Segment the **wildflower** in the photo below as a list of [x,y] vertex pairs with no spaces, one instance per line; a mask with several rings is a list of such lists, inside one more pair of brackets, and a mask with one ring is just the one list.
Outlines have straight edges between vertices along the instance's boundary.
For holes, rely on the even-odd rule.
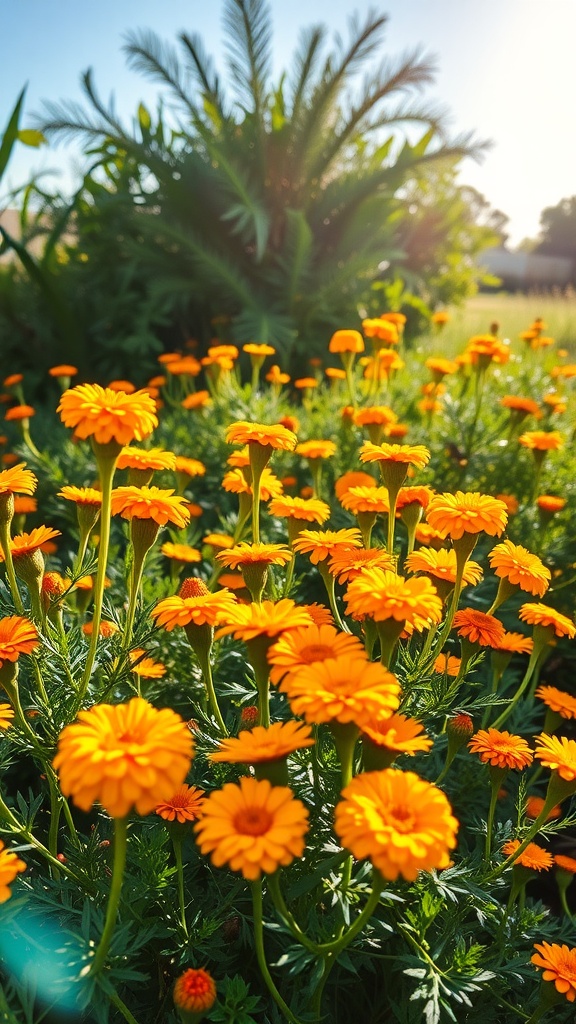
[[192,577],[184,581],[178,595],[164,599],[152,610],[151,615],[157,625],[171,632],[177,626],[185,627],[191,624],[198,626],[207,625],[214,626],[220,623],[236,603],[234,595],[225,589],[211,593],[202,580]]
[[88,487],[65,486],[58,492],[58,496],[82,506],[91,506],[100,509],[102,502],[102,492],[94,488]]
[[215,548],[226,549],[234,546],[234,539],[228,535],[220,533],[209,533],[203,539],[203,543],[211,546]]
[[[237,468],[225,474],[222,483],[223,488],[227,491],[232,493],[253,495],[252,488],[248,482],[241,469]],[[262,500],[267,501],[272,497],[280,497],[283,492],[283,487],[281,482],[272,472],[268,467],[264,467],[260,481],[260,493]]]
[[354,415],[354,423],[359,426],[370,425],[387,426],[392,423],[397,421],[398,416],[387,406],[371,406],[358,410]]
[[21,462],[11,468],[0,471],[0,503],[4,495],[24,494],[30,495],[35,491],[37,484],[37,479],[31,471],[25,468],[26,463]]
[[545,942],[533,944],[538,953],[531,956],[531,962],[536,966],[543,969],[543,981],[553,983],[557,992],[565,996],[568,1001],[572,1003],[576,1000],[576,948],[570,948],[566,945]]
[[535,696],[541,699],[550,709],[558,714],[565,719],[569,719],[576,718],[576,697],[553,686],[541,685],[535,690]]
[[479,754],[481,761],[495,767],[503,769],[523,769],[532,763],[533,755],[528,743],[521,737],[505,731],[490,728],[486,730],[479,730],[473,737],[469,744],[470,752]]
[[[456,580],[456,553],[452,550],[441,549],[437,550],[421,546],[418,551],[411,554],[406,558],[405,565],[410,572],[420,572],[428,574],[436,580],[454,584]],[[463,582],[470,585],[475,585],[482,579],[482,570],[479,564],[469,559],[464,569]]]
[[0,840],[0,903],[6,902],[12,895],[9,885],[13,882],[18,874],[26,870],[26,864],[11,850],[6,848],[2,840]]
[[343,723],[351,722],[360,727],[374,719],[389,717],[399,706],[400,689],[396,678],[379,664],[369,662],[358,654],[343,654],[338,657],[310,663],[298,671],[287,674],[279,688],[287,694],[293,712],[312,724],[336,721]]
[[436,326],[441,327],[445,326],[446,323],[449,322],[450,318],[449,314],[444,310],[440,310],[433,313],[430,318],[432,323]]
[[557,772],[560,777],[567,782],[574,782],[576,778],[576,741],[562,737],[550,736],[543,733],[536,738],[536,747],[534,756],[540,761],[543,766]]
[[461,663],[461,659],[455,656],[452,656],[445,653],[441,653],[437,657],[434,663],[434,671],[438,674],[447,675],[453,678],[457,677],[460,671]]
[[420,870],[440,869],[448,866],[451,851],[455,846],[458,823],[452,814],[447,798],[440,789],[409,771],[405,772],[391,768],[383,771],[371,772],[356,776],[344,790],[335,812],[335,830],[343,845],[359,860],[368,857],[386,879],[393,881],[400,876],[409,881],[414,881]]
[[171,523],[182,529],[188,524],[190,516],[183,498],[174,495],[173,489],[163,489],[153,486],[125,486],[116,488],[112,491],[111,510],[113,515],[119,514],[126,519],[150,519],[160,526]]
[[509,516],[516,515],[519,510],[519,503],[517,499],[514,495],[504,493],[496,495],[497,500],[503,501]]
[[270,501],[269,510],[271,515],[292,520],[315,522],[321,524],[327,520],[330,514],[330,507],[324,502],[315,498],[305,499],[298,497],[281,496]]
[[173,995],[174,1004],[178,1010],[188,1014],[205,1014],[211,1009],[216,1000],[216,985],[211,975],[204,969],[189,968],[177,978],[174,986]]
[[294,550],[302,554],[308,553],[312,564],[316,565],[327,560],[336,552],[353,550],[361,547],[360,531],[356,528],[347,528],[335,531],[324,531],[302,530],[297,538],[293,543]]
[[508,516],[504,502],[478,492],[467,492],[457,491],[453,494],[449,493],[438,494],[433,497],[427,509],[427,520],[432,527],[447,534],[454,540],[459,540],[465,533],[476,534],[483,531],[492,536],[499,536],[505,528]]
[[500,404],[505,408],[511,411],[511,413],[516,414],[516,418],[517,422],[529,415],[532,415],[539,420],[542,416],[538,403],[533,400],[516,396],[507,395],[502,398]]
[[336,577],[340,583],[345,583],[358,577],[365,568],[380,568],[395,571],[395,561],[385,550],[378,548],[369,548],[356,550],[336,551],[332,555],[329,562],[329,572]]
[[179,476],[192,478],[196,476],[203,476],[206,472],[206,466],[199,460],[183,456],[175,456],[174,470]]
[[308,829],[308,812],[300,800],[295,798],[290,788],[273,786],[267,781],[244,776],[238,784],[230,783],[206,797],[200,820],[195,826],[198,844],[202,853],[211,855],[212,862],[217,868],[227,864],[234,871],[240,871],[246,880],[258,880],[262,873],[271,874],[281,866],[287,866],[296,857],[302,856],[305,844],[304,837]]
[[471,608],[467,608],[456,612],[453,623],[458,632],[458,636],[466,638],[471,644],[478,644],[482,646],[497,647],[504,634],[502,623],[493,616]]
[[270,679],[276,685],[287,673],[292,674],[311,664],[348,655],[363,657],[364,653],[361,641],[351,634],[340,632],[330,624],[314,624],[287,632],[268,650],[268,661],[271,666]]
[[250,731],[242,731],[237,738],[228,738],[221,740],[217,751],[209,754],[208,759],[213,762],[239,763],[252,765],[284,758],[295,751],[314,745],[310,726],[292,720],[285,722],[277,722],[267,727],[257,726]]
[[5,416],[5,420],[15,422],[27,420],[35,415],[35,409],[28,405],[23,404],[21,405],[16,405],[6,411]]
[[415,578],[406,579],[389,570],[377,568],[369,568],[362,571],[359,576],[350,582],[345,596],[348,613],[357,616],[368,615],[378,622],[388,619],[393,619],[398,622],[407,622],[416,629],[420,631],[441,620],[442,612],[442,602],[435,589],[427,578]]
[[342,475],[335,483],[334,488],[336,496],[340,501],[345,493],[350,490],[350,488],[359,486],[363,487],[374,488],[377,486],[376,480],[370,474],[360,471],[351,471]]
[[137,648],[130,651],[129,657],[132,664],[132,671],[137,675],[144,678],[162,678],[166,673],[166,667],[160,662],[156,662],[152,657],[145,657],[145,649]]
[[389,718],[362,725],[362,739],[366,737],[374,744],[396,754],[403,754],[414,755],[420,752],[428,752],[433,745],[433,741],[425,735],[423,723],[402,714],[395,713]]
[[[538,871],[548,870],[553,866],[554,862],[553,856],[535,843],[531,842],[526,847],[519,857],[516,858],[514,863],[532,871]],[[507,856],[512,856],[520,846],[520,840],[510,840],[503,845],[502,852]]]
[[212,399],[208,390],[199,390],[188,395],[182,400],[181,405],[185,410],[190,410],[202,408],[210,403]]
[[325,370],[325,374],[331,381],[346,380],[346,375],[345,370],[334,367],[327,367]]
[[512,653],[531,654],[533,649],[533,640],[523,634],[515,632],[509,632],[505,631],[503,635],[499,640],[494,649],[500,651]]
[[286,630],[296,629],[310,624],[310,617],[306,611],[296,606],[295,602],[289,599],[282,599],[276,603],[269,601],[265,601],[261,604],[253,603],[249,605],[235,605],[227,610],[227,624],[221,625],[216,638],[231,634],[237,639],[248,641],[261,636],[274,637]]
[[396,509],[399,511],[414,503],[423,509],[427,508],[434,494],[431,488],[424,486],[407,486],[401,488],[398,494]]
[[416,526],[415,533],[415,540],[420,544],[425,546],[429,545],[438,548],[443,546],[447,536],[446,531],[440,531],[435,529],[427,523],[420,523]]
[[260,344],[251,343],[243,345],[243,351],[251,356],[260,357],[265,357],[274,355],[277,351],[272,346],[265,344]]
[[146,470],[156,471],[165,470],[173,470],[175,466],[176,457],[174,453],[165,451],[159,448],[153,448],[146,450],[137,448],[130,446],[125,446],[120,453],[117,462],[117,468],[121,470],[125,469]]
[[58,411],[65,426],[74,428],[77,436],[84,439],[92,436],[97,444],[107,444],[113,441],[122,446],[127,445],[134,440],[141,441],[150,434],[158,424],[154,401],[145,391],[138,391],[131,395],[101,387],[97,384],[84,384],[67,391],[61,397]]
[[168,799],[163,801],[156,806],[155,813],[165,820],[171,822],[176,821],[181,824],[198,819],[204,802],[204,791],[194,786],[184,784]]
[[[569,871],[572,875],[576,874],[576,859],[564,855],[558,854],[553,856],[555,865],[565,871]],[[557,808],[559,814],[553,817],[560,817],[560,808]]]
[[271,384],[279,387],[290,382],[290,375],[281,371],[280,365],[273,364],[265,376],[265,379]]
[[533,595],[542,597],[549,587],[551,573],[538,556],[533,554],[523,546],[514,544],[509,540],[505,540],[494,547],[488,556],[490,564],[496,575],[507,582],[508,586],[503,592],[500,588],[499,596],[506,598],[516,587]]
[[[526,798],[525,815],[534,820],[539,817],[545,806],[545,801],[542,797],[531,795]],[[560,818],[562,814],[562,810],[560,805],[555,805],[550,811],[546,819],[547,821]],[[576,868],[576,860],[574,864]]]
[[302,608],[307,612],[311,620],[314,625],[334,625],[334,618],[330,609],[324,605],[314,602],[312,603],[304,604],[300,606]]
[[71,377],[77,375],[78,371],[77,367],[67,364],[60,364],[53,367],[48,370],[49,375],[56,378],[63,377]]
[[[119,632],[119,628],[114,621],[111,621],[104,620],[99,623],[98,635],[108,639]],[[87,636],[92,636],[93,632],[93,622],[87,622],[82,627],[82,632]]]
[[340,353],[351,353],[358,354],[364,351],[364,341],[360,332],[353,330],[339,330],[333,334],[329,343],[329,352],[333,354]]
[[521,435],[518,440],[521,445],[534,451],[543,452],[550,450],[557,450],[563,447],[564,442],[560,431],[534,431],[532,432],[527,432]]
[[522,605],[519,611],[519,616],[521,620],[531,625],[535,626],[552,627],[556,636],[568,636],[571,640],[576,634],[576,626],[571,620],[554,609],[541,603],[527,603]]
[[397,326],[393,323],[378,317],[379,318],[370,318],[362,320],[362,328],[365,336],[374,339],[392,344],[397,344],[399,340],[399,336]]
[[18,534],[10,540],[10,550],[15,562],[27,555],[32,555],[40,550],[45,543],[55,537],[61,535],[59,531],[49,527],[44,526],[40,526],[27,533]]
[[562,510],[566,505],[566,499],[557,496],[547,495],[542,495],[537,498],[537,506],[541,511],[552,515]]
[[443,379],[444,376],[453,374],[458,371],[458,364],[454,361],[443,358],[431,357],[425,361],[426,368],[430,370],[433,376],[435,381],[439,381]]
[[361,513],[388,514],[390,510],[389,494],[387,488],[374,486],[357,486],[351,487],[341,496],[341,503],[344,508],[356,515]]
[[360,451],[361,462],[372,462],[376,461],[382,465],[389,463],[398,463],[407,467],[412,464],[417,468],[423,468],[430,459],[430,451],[422,445],[403,445],[384,443],[379,445],[375,445],[366,440]]
[[182,784],[189,769],[193,754],[193,738],[180,716],[167,707],[159,711],[139,696],[126,703],[114,706],[101,704],[79,713],[77,721],[65,727],[60,736],[54,767],[58,771],[61,789],[65,796],[71,796],[80,809],[88,812],[97,800],[112,817],[123,819],[134,807],[139,814],[148,814],[161,802],[169,799]]
[[310,440],[297,445],[295,449],[295,454],[300,455],[308,459],[328,459],[335,455],[337,449],[335,443],[329,440]]
[[472,363],[483,368],[487,367],[492,361],[499,364],[503,364],[507,362],[510,354],[508,347],[492,335],[478,335],[470,339],[467,346],[467,351],[471,358]]
[[186,544],[182,544],[169,542],[165,542],[161,547],[161,553],[166,557],[174,561],[190,564],[202,561],[202,555],[200,551]]
[[234,444],[257,444],[263,447],[292,451],[295,447],[297,440],[296,435],[279,424],[271,426],[244,421],[240,421],[229,426],[226,432],[226,442]]
[[318,387],[318,380],[314,377],[303,377],[305,378],[296,379],[294,382],[294,387],[300,390],[310,390],[314,389]]

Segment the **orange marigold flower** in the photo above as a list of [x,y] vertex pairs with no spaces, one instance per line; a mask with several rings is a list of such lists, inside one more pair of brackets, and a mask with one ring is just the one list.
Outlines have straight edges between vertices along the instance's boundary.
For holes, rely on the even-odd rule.
[[151,615],[157,625],[171,632],[177,626],[184,627],[192,623],[198,626],[206,624],[213,626],[219,624],[236,604],[236,597],[229,591],[224,589],[211,593],[202,581],[193,577],[183,582],[179,595],[164,599],[152,610]]
[[[272,497],[280,497],[283,492],[283,484],[267,466],[262,472],[260,483],[260,496],[263,501],[267,501]],[[225,490],[232,493],[247,494],[252,495],[252,488],[248,482],[241,469],[237,468],[226,473],[222,481],[222,485]]]
[[48,372],[50,376],[55,377],[65,376],[69,377],[77,375],[78,371],[77,367],[69,364],[60,364],[49,369]]
[[505,731],[500,731],[494,728],[490,728],[486,730],[479,730],[473,737],[469,744],[469,749],[480,756],[481,761],[495,767],[504,769],[523,769],[532,763],[533,755],[528,743],[521,737]]
[[77,721],[64,728],[59,737],[58,751],[53,763],[59,775],[61,789],[65,796],[71,796],[77,806],[87,812],[97,800],[113,818],[123,818],[135,808],[139,814],[148,814],[161,802],[169,799],[182,784],[189,769],[193,754],[193,739],[184,721],[168,707],[159,711],[139,696],[124,704],[116,705],[100,704],[79,713]]
[[233,569],[252,564],[269,565],[284,565],[291,561],[292,555],[291,551],[283,545],[279,544],[253,543],[241,542],[232,547],[216,555],[216,559],[221,565]]
[[11,891],[9,886],[15,879],[18,874],[26,870],[26,864],[11,850],[6,848],[4,843],[0,839],[0,903],[6,902],[11,896]]
[[344,508],[356,515],[360,513],[365,512],[376,514],[386,514],[390,511],[389,493],[386,487],[371,486],[357,486],[351,487],[341,496],[341,503]]
[[230,783],[206,797],[200,820],[195,826],[198,844],[202,853],[211,855],[212,862],[217,868],[227,864],[234,871],[240,871],[246,880],[258,880],[262,873],[271,874],[281,866],[287,866],[296,857],[302,856],[305,846],[304,837],[308,829],[308,812],[300,800],[295,798],[291,789],[286,787],[273,786],[267,781],[244,776],[238,784]]
[[[530,842],[521,854],[516,858],[514,863],[533,871],[538,871],[548,870],[554,865],[554,857],[544,849],[535,843]],[[510,840],[503,845],[502,852],[507,856],[512,856],[520,846],[520,840]]]
[[[554,862],[557,867],[572,874],[576,874],[576,859],[563,855],[559,854],[554,856]],[[560,817],[561,808],[556,808],[560,813],[554,816]]]
[[443,310],[439,310],[431,315],[431,322],[438,326],[442,326],[446,324],[450,320],[450,316],[447,312]]
[[455,656],[451,656],[445,653],[441,653],[437,657],[434,663],[434,671],[438,674],[447,675],[454,678],[458,676],[461,665],[461,658]]
[[559,776],[566,781],[573,782],[576,778],[576,741],[562,737],[552,736],[542,733],[536,740],[535,756],[543,766],[553,771],[557,771]]
[[58,492],[58,496],[76,503],[80,505],[90,505],[100,507],[102,503],[102,492],[94,488],[86,487],[65,486]]
[[312,724],[336,721],[344,723],[353,722],[359,727],[374,720],[389,717],[399,706],[400,688],[396,678],[379,664],[368,662],[365,656],[354,653],[308,664],[298,671],[289,673],[280,685],[280,690],[287,694],[293,712]]
[[[201,372],[201,365],[197,359],[190,354],[176,360],[172,360],[166,365],[167,373],[178,376],[190,376],[195,377]],[[236,348],[236,355],[239,353]],[[210,352],[214,351],[209,349]]]
[[290,375],[281,371],[280,365],[274,364],[266,374],[265,379],[270,383],[277,386],[286,384],[290,382]]
[[467,346],[467,351],[471,358],[473,364],[493,361],[496,363],[503,364],[507,362],[510,354],[508,346],[503,343],[493,335],[479,335],[471,338]]
[[[43,548],[46,542],[50,541],[55,537],[61,535],[60,531],[44,526],[40,526],[27,533],[19,534],[10,539],[10,550],[14,559],[31,554]],[[4,557],[0,555],[0,562]]]
[[514,653],[531,654],[533,649],[533,642],[532,638],[528,637],[523,634],[515,632],[505,632],[494,649],[496,650]]
[[325,374],[329,379],[334,380],[346,380],[346,374],[345,370],[335,367],[327,367],[325,370]]
[[430,459],[430,451],[424,445],[404,445],[384,443],[376,445],[366,440],[360,451],[360,458],[362,462],[397,462],[412,465],[418,468],[423,468]]
[[365,337],[374,338],[393,344],[398,343],[399,339],[398,329],[395,324],[382,318],[378,317],[376,318],[370,318],[362,320],[362,327]]
[[563,447],[564,441],[562,435],[559,431],[534,431],[530,432],[526,432],[517,439],[521,445],[532,450],[542,451],[557,450]]
[[410,755],[414,755],[419,752],[428,752],[434,743],[424,732],[424,727],[421,722],[401,714],[397,713],[384,720],[377,720],[362,726],[362,734],[374,743],[389,750]]
[[295,452],[296,454],[309,459],[327,459],[333,457],[337,451],[336,444],[330,440],[310,440],[301,443],[296,446]]
[[519,618],[523,621],[534,626],[550,626],[554,628],[556,636],[568,636],[571,640],[576,634],[576,626],[571,620],[554,609],[541,603],[527,603],[522,605],[519,611]]
[[189,786],[184,784],[168,799],[158,804],[155,809],[155,813],[167,821],[176,821],[182,824],[197,820],[200,815],[204,801],[205,792],[195,786]]
[[310,562],[315,565],[321,562],[325,561],[337,552],[353,550],[361,547],[361,538],[360,531],[356,528],[346,528],[334,531],[323,531],[303,530],[293,543],[293,547],[296,552],[303,554],[310,553]]
[[130,651],[129,656],[132,666],[132,670],[135,674],[144,678],[162,678],[166,673],[166,667],[160,662],[156,662],[152,657],[145,657],[145,651],[141,648],[137,648]]
[[333,334],[329,343],[329,352],[334,354],[339,353],[351,353],[358,354],[364,351],[364,341],[360,332],[353,330],[339,330]]
[[330,624],[319,624],[315,624],[285,633],[268,651],[268,661],[271,666],[270,677],[272,683],[278,684],[285,674],[296,672],[311,664],[348,655],[363,658],[364,650],[361,641],[352,634],[340,632]]
[[196,459],[183,456],[176,456],[175,459],[174,469],[176,473],[188,476],[188,477],[203,476],[206,472],[206,467],[202,462]]
[[450,860],[450,851],[455,847],[458,822],[452,814],[450,805],[444,793],[434,785],[418,777],[414,772],[389,769],[357,775],[344,790],[335,811],[335,830],[343,845],[358,859],[369,858],[386,879],[393,881],[400,876],[409,881],[414,881],[421,870],[428,871],[447,867]]
[[504,502],[478,492],[467,492],[457,491],[453,494],[449,493],[436,494],[432,499],[427,510],[427,520],[434,529],[445,532],[454,540],[458,540],[466,533],[473,533],[485,532],[492,536],[499,536],[505,528],[508,516]]
[[304,604],[299,607],[303,608],[308,614],[313,624],[318,625],[334,625],[334,619],[331,610],[324,605],[316,602]]
[[536,966],[543,969],[543,980],[554,984],[557,991],[572,1004],[576,999],[576,948],[570,948],[566,945],[545,942],[533,944],[538,953],[531,956],[531,962]]
[[356,411],[354,415],[354,423],[359,426],[373,424],[386,426],[397,421],[397,415],[387,406],[370,406]]
[[439,357],[430,357],[425,362],[425,366],[431,371],[435,378],[440,379],[444,376],[458,372],[458,364],[454,361]]
[[388,570],[395,571],[395,561],[385,550],[378,548],[363,549],[342,551],[337,551],[331,556],[328,567],[331,574],[337,577],[339,583],[346,583],[358,577],[364,569],[377,567]]
[[540,420],[542,415],[538,403],[531,399],[508,395],[502,398],[500,403],[503,407],[508,409],[513,412],[523,413],[526,415],[532,415]]
[[25,468],[26,463],[22,462],[10,468],[0,472],[0,495],[5,494],[17,494],[15,493],[30,495],[35,491],[37,484],[37,479],[31,471]]
[[182,407],[187,410],[200,408],[210,403],[212,399],[209,392],[206,390],[199,390],[201,391],[194,392],[184,398],[181,403]]
[[431,488],[424,486],[408,486],[400,488],[398,494],[396,507],[398,511],[410,504],[417,504],[426,509],[435,493]]
[[416,526],[415,535],[415,540],[422,545],[432,545],[437,548],[442,547],[447,537],[447,532],[437,530],[427,523],[420,523]]
[[514,544],[509,540],[505,540],[494,547],[488,556],[490,564],[495,573],[498,577],[508,579],[510,583],[531,594],[542,597],[548,588],[551,578],[551,573],[538,556],[533,554],[523,546]]
[[542,511],[553,514],[562,510],[566,505],[566,499],[557,496],[547,495],[540,495],[537,500],[537,505]]
[[545,685],[540,685],[535,692],[535,696],[539,698],[553,711],[561,715],[562,718],[569,719],[576,718],[576,697],[553,686]]
[[330,508],[325,502],[314,498],[306,499],[298,497],[282,496],[271,501],[269,507],[270,514],[281,518],[289,518],[321,524],[327,520],[330,514]]
[[16,496],[14,499],[14,515],[25,515],[33,513],[37,511],[37,501],[35,498],[23,496],[22,497]]
[[174,1004],[178,1009],[190,1014],[205,1014],[211,1009],[216,1000],[216,985],[210,974],[204,969],[188,968],[175,982],[173,993]]
[[[538,796],[531,795],[526,798],[525,815],[534,820],[540,815],[545,805],[545,799]],[[550,811],[547,817],[547,821],[560,818],[562,814],[562,810],[560,805],[555,805]],[[576,861],[573,862],[576,866]]]
[[163,489],[153,486],[135,486],[131,485],[116,488],[112,491],[111,506],[112,515],[120,515],[126,519],[151,519],[160,526],[164,526],[169,522],[180,528],[185,527],[189,522],[190,514],[182,497],[174,496],[174,489]]
[[297,442],[296,436],[293,432],[278,424],[272,426],[255,423],[250,423],[246,421],[240,421],[228,426],[226,433],[226,442],[233,444],[256,444],[282,450],[293,451]]
[[380,319],[389,321],[394,324],[398,327],[403,327],[407,321],[407,317],[403,314],[398,312],[387,312],[381,314]]
[[108,385],[108,390],[116,392],[122,392],[126,394],[133,394],[136,390],[135,386],[132,382],[125,380],[113,380]]
[[228,535],[220,533],[209,533],[203,539],[203,543],[211,546],[215,548],[220,548],[222,549],[234,547],[234,539]]
[[93,437],[96,443],[107,444],[113,440],[122,445],[128,445],[134,440],[141,441],[151,433],[158,424],[155,402],[145,391],[138,391],[131,395],[112,391],[97,384],[82,384],[63,393],[57,410],[60,414],[65,426],[74,428],[76,435],[82,439]]
[[118,457],[117,465],[118,469],[165,470],[174,470],[176,457],[174,453],[165,451],[159,448],[152,448],[148,450],[138,448],[130,446],[125,446]]
[[296,379],[294,382],[294,387],[300,390],[310,389],[314,389],[318,387],[318,380],[313,377],[303,377],[305,378]]
[[363,471],[351,471],[344,474],[335,482],[334,488],[337,499],[341,500],[343,495],[351,488],[359,486],[376,488],[377,483],[373,476]]
[[267,344],[248,343],[248,344],[243,345],[243,351],[250,355],[258,357],[265,357],[274,355],[276,353],[276,349]]
[[[421,547],[406,558],[405,565],[410,572],[422,572],[444,581],[454,584],[456,580],[456,552],[452,550]],[[468,560],[464,568],[463,583],[470,585],[475,585],[482,579],[482,570],[479,564],[472,560]]]
[[188,545],[169,542],[165,542],[161,547],[161,553],[171,560],[187,563],[196,563],[202,561],[202,555],[200,551]]
[[504,628],[501,622],[493,616],[472,608],[458,610],[454,616],[453,625],[459,636],[467,639],[470,643],[482,646],[497,647],[504,635]]
[[[107,639],[119,632],[119,628],[114,621],[101,620],[99,628],[99,635]],[[82,632],[87,636],[91,636],[93,632],[93,623],[91,621],[86,623],[82,627]]]
[[228,622],[220,627],[216,635],[217,639],[232,633],[236,639],[248,641],[260,636],[274,637],[285,631],[299,628],[310,624],[310,617],[307,612],[290,599],[284,598],[277,602],[265,601],[260,604],[253,603],[244,605],[236,604],[227,611]]
[[20,421],[32,417],[35,413],[35,409],[29,405],[24,404],[20,405],[16,405],[6,411],[5,418],[6,421]]
[[496,495],[496,498],[504,503],[509,516],[516,515],[519,510],[519,503],[516,497],[510,494],[501,493],[501,494]]
[[208,759],[214,762],[239,763],[252,765],[284,758],[297,750],[313,746],[315,742],[311,735],[311,726],[293,720],[285,722],[276,722],[268,727],[258,726],[249,731],[241,731],[238,738],[227,738],[220,741],[218,751],[208,754]]
[[0,730],[6,730],[11,726],[14,716],[14,712],[10,704],[6,703],[0,703]]
[[427,578],[414,577],[406,579],[389,570],[378,568],[369,568],[363,570],[358,577],[350,582],[345,597],[347,604],[347,612],[355,616],[369,616],[378,622],[388,619],[393,619],[399,622],[406,622],[415,629],[420,631],[440,621],[442,614],[442,602],[436,590]]

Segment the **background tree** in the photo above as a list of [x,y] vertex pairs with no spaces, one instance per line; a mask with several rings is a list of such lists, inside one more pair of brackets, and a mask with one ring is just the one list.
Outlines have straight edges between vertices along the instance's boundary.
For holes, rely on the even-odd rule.
[[542,212],[540,218],[540,241],[535,251],[539,253],[563,257],[576,260],[576,195],[571,197],[562,199],[556,206],[545,208]]

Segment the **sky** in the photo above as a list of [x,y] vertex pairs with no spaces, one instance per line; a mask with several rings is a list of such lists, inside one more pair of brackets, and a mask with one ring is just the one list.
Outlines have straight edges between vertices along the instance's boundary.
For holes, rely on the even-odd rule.
[[[396,55],[419,44],[438,59],[438,75],[424,95],[449,109],[452,132],[474,129],[478,138],[493,141],[481,164],[466,160],[459,180],[480,190],[492,205],[509,216],[510,245],[538,234],[540,210],[576,193],[576,134],[573,107],[576,90],[576,61],[573,54],[576,35],[576,0],[376,0],[371,6],[390,15],[382,55]],[[224,0],[23,0],[0,0],[0,22],[3,40],[0,68],[0,132],[4,127],[20,89],[28,82],[23,126],[29,126],[45,100],[80,99],[80,72],[92,66],[100,93],[106,98],[114,92],[118,113],[129,122],[141,99],[154,110],[159,87],[127,69],[121,47],[127,30],[147,27],[171,42],[180,29],[199,33],[222,71],[225,65],[221,17]],[[276,76],[289,65],[301,27],[320,22],[347,37],[347,22],[354,10],[365,16],[370,0],[270,0],[274,29],[274,61]],[[38,151],[19,146],[9,167],[8,184],[22,184],[32,171],[58,169],[61,185],[69,188],[78,159],[73,148],[58,145]]]

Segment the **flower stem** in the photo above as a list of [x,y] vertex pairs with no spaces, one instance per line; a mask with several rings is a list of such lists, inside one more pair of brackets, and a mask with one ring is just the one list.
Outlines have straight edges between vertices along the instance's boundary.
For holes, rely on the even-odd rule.
[[209,651],[205,652],[196,649],[195,651],[202,673],[204,682],[208,696],[210,707],[218,725],[220,730],[225,737],[229,734],[225,724],[219,705],[214,685]]
[[262,885],[261,880],[251,882],[253,909],[255,944],[258,963],[263,979],[274,1001],[287,1021],[291,1024],[301,1024],[287,1005],[278,991],[271,976],[266,960],[263,937],[263,908]]
[[90,974],[96,974],[101,970],[105,962],[115,927],[126,861],[128,818],[120,818],[115,820],[114,847],[114,854],[112,880],[103,932],[90,968]]
[[182,850],[182,840],[172,836],[172,840],[177,870],[178,892],[180,919],[185,935],[188,936],[188,929],[186,919],[184,891],[184,880]]
[[499,730],[508,717],[525,691],[529,684],[532,676],[536,668],[543,649],[540,644],[535,643],[525,674],[516,692],[509,705],[495,721],[492,727]]
[[94,591],[94,602],[92,624],[92,633],[79,695],[82,700],[87,691],[91,676],[98,643],[101,618],[110,535],[111,517],[111,499],[112,485],[116,462],[116,458],[98,458],[98,464],[99,468],[102,498],[101,513],[101,527],[98,557],[98,565]]
[[4,556],[5,565],[10,589],[16,610],[20,615],[24,615],[24,608],[18,587],[14,567],[12,555],[10,547],[10,524],[7,522],[0,522],[0,547]]

